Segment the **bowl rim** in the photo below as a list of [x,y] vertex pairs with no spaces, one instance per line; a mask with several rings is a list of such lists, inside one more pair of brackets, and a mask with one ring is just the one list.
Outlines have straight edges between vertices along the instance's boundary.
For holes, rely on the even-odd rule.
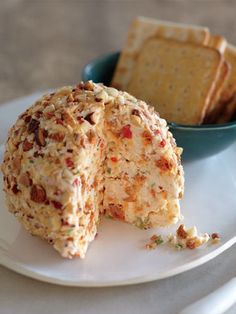
[[100,62],[109,57],[117,55],[118,58],[121,53],[121,51],[119,51],[115,50],[117,51],[113,51],[106,53],[104,53],[92,59],[85,64],[82,68],[81,72],[81,76],[82,80],[85,80],[85,73],[89,70],[94,66],[96,66],[96,63]]
[[[200,131],[207,130],[216,130],[233,128],[236,124],[236,120],[225,123],[213,124],[192,125],[186,125],[173,122],[169,122],[167,121],[168,126],[174,129],[191,130],[202,130]],[[120,50],[116,50],[111,52],[105,53],[92,59],[83,66],[81,73],[82,80],[85,80],[85,72],[89,69],[96,65],[96,62],[102,61],[102,60],[114,55],[120,56],[121,52]]]
[[202,130],[200,131],[207,130],[219,130],[232,128],[236,126],[236,120],[225,123],[217,124],[211,124],[193,125],[185,125],[167,121],[168,126],[175,129],[192,130]]

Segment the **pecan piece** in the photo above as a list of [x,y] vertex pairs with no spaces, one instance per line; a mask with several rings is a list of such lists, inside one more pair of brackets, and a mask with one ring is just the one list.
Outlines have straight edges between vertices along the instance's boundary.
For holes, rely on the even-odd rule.
[[67,124],[71,126],[71,127],[75,127],[76,125],[75,121],[71,115],[67,112],[66,111],[62,113],[62,118],[65,122]]
[[65,136],[65,134],[61,133],[57,132],[59,133],[54,133],[50,135],[49,134],[49,138],[54,140],[58,142],[62,142],[64,140]]
[[31,185],[32,183],[32,181],[30,177],[28,172],[24,172],[26,173],[22,173],[19,178],[19,183],[27,187]]
[[88,81],[84,83],[84,89],[89,91],[93,91],[94,89],[93,83],[90,81]]
[[27,123],[29,123],[31,119],[31,116],[30,115],[26,115],[24,118],[24,121]]
[[22,145],[23,149],[24,152],[28,151],[33,148],[33,143],[30,142],[26,139],[25,139]]
[[31,189],[31,194],[30,192],[31,198],[31,200],[37,203],[41,203],[45,202],[46,198],[46,192],[44,188],[40,185],[33,185]]
[[212,233],[211,238],[214,239],[219,239],[220,237],[218,233]]
[[31,119],[28,126],[28,132],[31,133],[35,132],[36,129],[38,129],[40,123],[39,121],[35,119]]
[[18,188],[17,184],[14,184],[12,188],[12,192],[15,194],[17,194],[20,190]]
[[67,97],[67,104],[73,103],[75,100],[73,94],[69,94]]
[[180,238],[185,239],[187,238],[187,233],[184,229],[184,225],[182,223],[177,230],[177,234]]
[[17,175],[20,171],[21,167],[21,157],[17,156],[13,158],[12,161],[12,167],[15,173],[16,171]]
[[7,176],[4,176],[3,178],[5,183],[7,187],[7,189],[10,189],[11,187],[9,179]]
[[64,226],[69,226],[70,225],[67,221],[62,218],[61,221],[61,225]]
[[87,135],[89,143],[91,144],[95,144],[96,142],[96,136],[94,131],[93,130],[89,130],[86,135]]
[[33,155],[35,158],[42,157],[44,157],[44,154],[37,151],[35,151]]
[[188,241],[187,239],[186,246],[190,249],[195,249],[197,247],[196,242],[194,239],[189,239]]
[[47,134],[46,130],[39,128],[35,130],[35,139],[36,143],[40,146],[45,146],[46,144],[46,140],[45,140],[47,136]]
[[80,82],[76,87],[79,89],[83,90],[85,85],[84,82]]
[[83,118],[91,124],[91,125],[95,125],[96,121],[95,123],[94,116],[94,112],[90,113]]
[[136,115],[136,116],[140,117],[140,113],[139,110],[135,109],[132,110],[132,115]]
[[50,202],[52,203],[52,205],[57,209],[62,209],[62,204],[59,202],[54,200]]
[[[42,111],[38,110],[39,111],[36,111],[34,115],[38,118],[40,118],[42,114]],[[48,104],[48,103],[49,102],[45,103]],[[44,105],[46,104],[44,103],[43,103]]]

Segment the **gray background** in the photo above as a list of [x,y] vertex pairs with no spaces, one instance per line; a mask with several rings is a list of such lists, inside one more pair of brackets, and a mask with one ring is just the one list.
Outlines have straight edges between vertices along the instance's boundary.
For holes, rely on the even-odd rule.
[[[231,42],[236,44],[236,1],[218,0],[205,1],[197,0],[156,1],[146,0],[141,1],[131,0],[127,1],[103,0],[74,1],[44,0],[0,0],[0,103],[37,91],[74,83],[80,80],[80,75],[83,65],[93,58],[104,53],[120,49],[123,45],[128,27],[134,16],[141,15],[163,19],[209,26],[213,33],[219,33],[225,36]],[[32,313],[115,313],[156,313],[175,314],[187,305],[211,292],[236,274],[236,246],[230,249],[209,263],[180,275],[168,279],[145,284],[124,287],[89,289],[61,287],[32,280],[0,267],[0,314],[15,313],[19,314]],[[236,306],[227,313],[236,313]]]

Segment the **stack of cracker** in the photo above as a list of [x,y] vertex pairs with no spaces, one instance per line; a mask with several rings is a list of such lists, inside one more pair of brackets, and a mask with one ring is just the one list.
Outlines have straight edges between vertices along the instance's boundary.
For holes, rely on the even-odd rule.
[[154,105],[160,115],[168,121],[183,124],[193,125],[205,123],[224,123],[230,121],[236,112],[236,48],[228,43],[224,37],[212,35],[208,28],[160,21],[142,17],[137,17],[133,23],[129,31],[127,40],[118,62],[112,82],[112,86],[126,91],[143,100]]

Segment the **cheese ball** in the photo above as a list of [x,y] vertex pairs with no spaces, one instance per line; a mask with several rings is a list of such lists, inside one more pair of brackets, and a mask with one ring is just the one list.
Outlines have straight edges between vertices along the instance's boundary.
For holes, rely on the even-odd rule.
[[64,87],[40,99],[21,115],[9,132],[2,168],[4,179],[4,189],[9,209],[30,233],[46,240],[64,257],[69,258],[76,256],[84,258],[89,244],[96,236],[100,218],[103,215],[129,223],[143,229],[169,225],[177,222],[180,217],[179,201],[183,195],[184,183],[183,169],[180,162],[181,149],[177,147],[172,135],[169,131],[165,120],[161,119],[152,107],[128,94],[106,86],[89,81],[73,87]]

